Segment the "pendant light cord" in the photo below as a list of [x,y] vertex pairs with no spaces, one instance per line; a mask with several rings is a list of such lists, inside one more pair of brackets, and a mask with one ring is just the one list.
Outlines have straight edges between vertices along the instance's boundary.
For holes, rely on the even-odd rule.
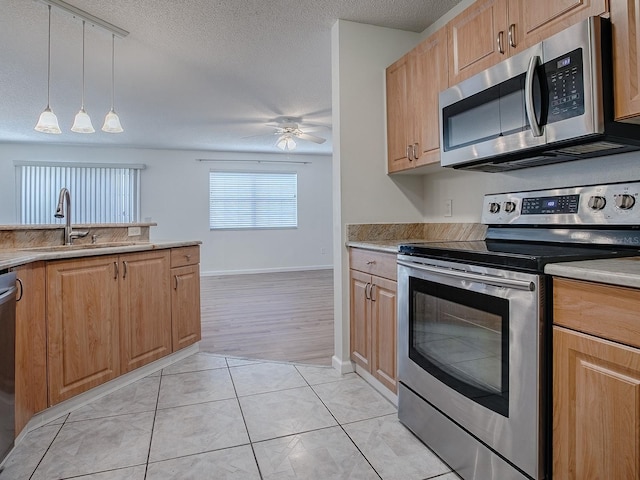
[[48,5],[48,63],[47,86],[47,109],[50,109],[50,87],[51,65],[51,5]]
[[115,71],[114,62],[115,38],[115,34],[112,33],[112,82],[111,103],[111,109],[113,112],[114,106],[114,88],[115,78],[114,69]]
[[84,110],[84,104],[85,82],[85,20],[83,20],[82,43],[82,106],[82,110]]

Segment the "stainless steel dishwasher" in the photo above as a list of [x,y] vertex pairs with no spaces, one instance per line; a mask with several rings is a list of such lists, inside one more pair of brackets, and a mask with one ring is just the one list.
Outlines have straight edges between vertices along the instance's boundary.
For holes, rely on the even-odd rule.
[[14,445],[15,429],[15,330],[16,308],[16,272],[0,272],[0,465]]

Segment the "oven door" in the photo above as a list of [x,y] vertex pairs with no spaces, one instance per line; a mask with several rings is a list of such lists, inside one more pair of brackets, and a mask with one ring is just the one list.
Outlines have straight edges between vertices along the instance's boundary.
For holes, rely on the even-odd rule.
[[[537,479],[542,467],[541,444],[543,369],[543,310],[540,305],[543,298],[541,276],[449,262],[398,255],[399,381],[473,436],[530,476]],[[428,445],[440,439],[422,438]]]

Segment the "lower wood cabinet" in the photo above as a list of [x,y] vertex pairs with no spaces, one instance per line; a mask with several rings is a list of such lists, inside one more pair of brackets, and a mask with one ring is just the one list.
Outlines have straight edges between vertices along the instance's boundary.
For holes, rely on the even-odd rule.
[[15,377],[15,433],[17,437],[34,414],[43,410],[48,407],[47,376],[47,342],[45,300],[45,278],[46,270],[44,262],[37,262],[15,268],[19,286],[16,310]]
[[171,250],[171,306],[172,328],[172,345],[174,351],[178,350],[199,341],[201,336],[200,293],[199,246],[176,248]]
[[640,290],[557,278],[554,282],[553,375],[553,480],[638,479],[640,475],[640,326],[637,312],[640,305]]
[[171,296],[167,294],[169,290],[170,270],[170,250],[159,250],[125,255],[119,257],[121,275],[119,284],[120,294],[120,373],[126,373],[165,356],[172,352]]
[[396,323],[397,311],[396,255],[351,248],[350,254],[350,341],[351,359],[357,364],[364,368],[391,391],[397,392]]
[[114,378],[120,374],[119,337],[120,319],[119,290],[119,262],[117,256],[98,256],[87,258],[49,262],[47,266],[47,326],[49,403],[53,405]]

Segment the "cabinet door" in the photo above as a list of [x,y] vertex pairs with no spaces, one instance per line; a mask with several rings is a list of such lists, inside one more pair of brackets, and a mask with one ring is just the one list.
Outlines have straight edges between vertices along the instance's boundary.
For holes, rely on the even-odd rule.
[[16,305],[16,332],[15,355],[16,366],[15,401],[15,427],[16,435],[20,433],[24,427],[34,414],[47,408],[46,324],[45,297],[46,268],[44,262],[36,262],[15,269],[19,283],[19,300]]
[[613,28],[614,93],[615,119],[639,123],[640,109],[640,63],[637,58],[640,51],[640,0],[610,0],[610,12]]
[[100,256],[86,259],[52,262],[47,263],[47,310],[49,403],[53,405],[114,378],[120,374],[118,353],[119,315],[117,264],[117,256]]
[[607,0],[541,0],[534,2],[527,0],[509,0],[508,10],[509,24],[507,28],[509,42],[514,44],[510,46],[510,55],[515,54],[574,24],[586,19],[590,16],[598,16],[606,13],[608,9]]
[[554,327],[553,406],[553,477],[559,479],[592,480],[601,479],[640,479],[640,366],[640,350],[603,340],[559,327]]
[[121,276],[120,291],[121,306],[120,313],[120,356],[122,373],[126,373],[171,353],[172,348],[171,333],[171,301],[169,281],[170,277],[170,250],[162,250],[120,256],[120,272]]
[[199,265],[190,265],[183,267],[171,269],[172,289],[171,299],[172,319],[172,343],[173,351],[178,350],[201,340],[200,296],[200,290]]
[[[507,25],[507,11],[506,0],[478,0],[447,24],[448,35],[449,69],[449,85],[452,86],[469,77],[505,59],[508,53]],[[502,42],[502,53],[498,45],[498,39]]]
[[378,277],[372,277],[371,298],[371,324],[372,336],[371,373],[383,384],[395,393],[397,388],[396,380],[397,376],[396,339],[397,286],[395,282]]
[[448,62],[446,29],[442,28],[423,42],[413,51],[413,56],[409,101],[413,111],[414,131],[413,139],[416,143],[418,159],[415,163],[416,166],[438,163],[440,159],[439,98],[439,92],[448,87]]
[[350,270],[350,341],[351,359],[358,364],[370,371],[371,347],[371,340],[370,303],[368,299],[368,293],[371,282],[371,276],[355,270]]
[[408,105],[408,94],[409,60],[409,53],[386,69],[387,116],[388,173],[404,170],[412,166],[411,161],[408,155],[410,123]]

